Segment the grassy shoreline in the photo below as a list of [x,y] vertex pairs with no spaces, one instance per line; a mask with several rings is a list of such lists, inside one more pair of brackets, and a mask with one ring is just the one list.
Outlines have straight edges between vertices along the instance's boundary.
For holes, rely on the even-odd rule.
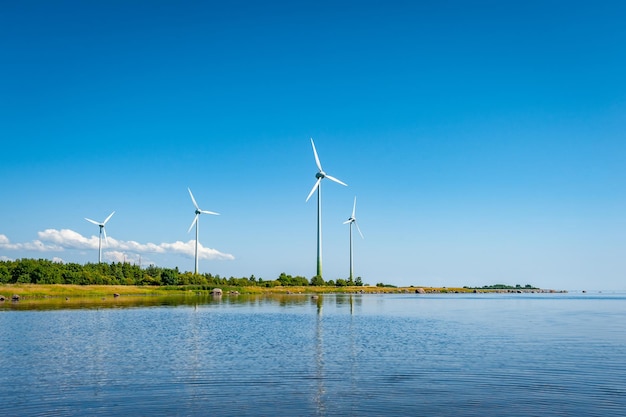
[[[176,286],[172,287],[158,286],[97,285],[36,284],[2,284],[0,288],[0,296],[4,296],[9,301],[14,294],[23,299],[35,300],[40,299],[78,297],[82,298],[99,297],[112,297],[116,294],[123,296],[158,296],[183,295],[191,293],[202,294],[207,294],[214,288],[205,286]],[[386,287],[364,286],[339,287],[317,286],[287,287],[278,286],[269,288],[263,287],[236,287],[222,286],[221,288],[226,296],[230,293],[238,294],[320,294],[351,293],[415,293],[419,290],[428,293],[462,293],[485,292],[507,292],[516,291],[476,290],[468,288],[428,287]],[[542,290],[536,290],[532,292],[545,292]]]

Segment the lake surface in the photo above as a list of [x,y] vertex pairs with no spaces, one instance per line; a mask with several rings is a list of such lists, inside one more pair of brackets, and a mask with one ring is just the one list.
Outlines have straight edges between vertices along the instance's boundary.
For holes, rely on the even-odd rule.
[[205,298],[158,302],[152,299],[150,305],[106,304],[80,308],[58,305],[28,311],[6,303],[0,307],[0,416],[106,416],[129,415],[154,416],[374,416],[389,415],[442,416],[626,416],[626,294],[365,294],[361,295],[326,295],[315,298],[305,295]]

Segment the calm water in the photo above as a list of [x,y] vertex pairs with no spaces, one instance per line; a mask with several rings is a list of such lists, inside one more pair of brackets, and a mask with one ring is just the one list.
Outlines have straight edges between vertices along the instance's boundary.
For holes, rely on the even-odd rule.
[[302,295],[274,297],[185,300],[186,304],[155,305],[134,307],[109,305],[77,309],[19,310],[5,304],[0,310],[0,416],[164,415],[197,416],[287,415],[314,416],[444,415],[459,416],[626,416],[626,294],[396,295],[327,295],[317,299]]

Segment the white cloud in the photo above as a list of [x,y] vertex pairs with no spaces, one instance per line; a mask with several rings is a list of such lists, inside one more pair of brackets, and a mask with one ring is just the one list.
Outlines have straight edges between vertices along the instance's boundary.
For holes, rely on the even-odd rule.
[[[70,229],[47,229],[37,234],[40,239],[25,243],[11,243],[7,236],[0,234],[0,249],[11,250],[25,250],[47,252],[59,252],[69,249],[77,249],[82,250],[87,249],[98,250],[99,239],[96,235],[88,238]],[[195,255],[195,241],[191,240],[187,242],[178,241],[171,243],[147,243],[143,244],[135,241],[123,241],[108,237],[108,245],[103,242],[103,247],[107,249],[106,255],[108,259],[119,261],[127,260],[131,262],[141,254],[148,253],[157,253],[161,254],[170,253],[179,254],[193,259]],[[210,260],[234,260],[234,255],[223,253],[215,249],[206,248],[199,243],[198,248],[198,258]]]
[[0,234],[0,249],[13,250],[25,250],[46,252],[47,251],[61,251],[64,249],[57,245],[44,244],[41,240],[35,240],[31,242],[23,243],[11,243],[7,236]]
[[80,234],[72,230],[66,229],[59,230],[53,229],[46,229],[45,231],[37,233],[41,241],[55,243],[56,244],[63,249],[98,249],[98,237],[94,236],[90,238],[86,238]]
[[[164,250],[171,253],[178,253],[193,258],[195,255],[195,240],[191,240],[186,242],[177,241],[173,243],[165,243],[161,244]],[[200,242],[198,245],[198,259],[211,259],[230,260],[234,260],[234,256],[230,254],[225,254],[211,248],[205,248]]]

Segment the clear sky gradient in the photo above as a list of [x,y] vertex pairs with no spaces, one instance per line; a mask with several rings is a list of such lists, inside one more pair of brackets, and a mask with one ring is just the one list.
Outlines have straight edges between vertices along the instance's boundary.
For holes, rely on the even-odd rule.
[[529,283],[548,289],[626,290],[626,2],[528,1],[313,1],[309,2],[39,1],[4,2],[0,9],[0,259],[31,257],[84,263],[97,261],[97,227],[83,218],[101,221],[116,210],[106,228],[110,240],[102,255],[107,262],[123,260],[193,271],[193,232],[187,233],[195,213],[186,188],[190,186],[201,208],[222,214],[200,216],[201,271],[225,276],[275,278],[282,272],[310,277],[316,273],[316,201],[304,201],[315,181],[316,166],[309,139],[314,138],[324,170],[349,185],[323,182],[323,268],[325,280],[349,277],[348,218],[357,195],[356,218],[366,239],[355,238],[355,274],[370,284],[450,286]]

